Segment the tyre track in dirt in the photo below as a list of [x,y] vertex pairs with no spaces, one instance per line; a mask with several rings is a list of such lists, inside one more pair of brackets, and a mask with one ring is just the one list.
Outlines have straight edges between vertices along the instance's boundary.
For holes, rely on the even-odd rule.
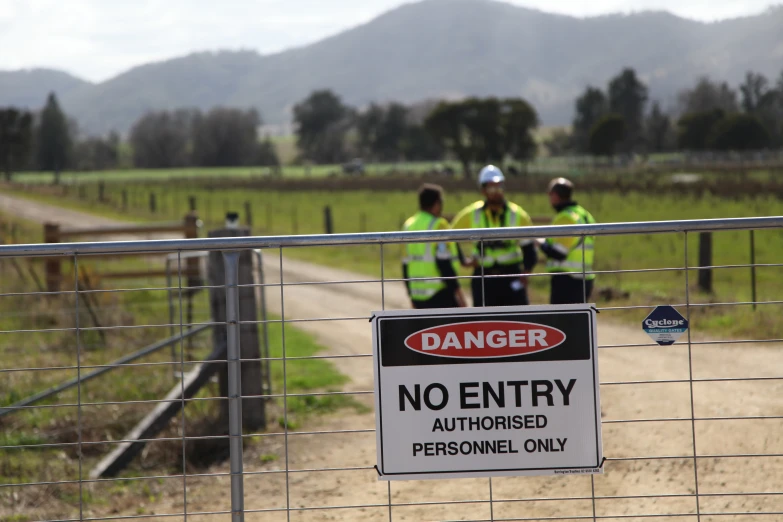
[[[389,520],[388,491],[395,506],[392,511],[394,520],[487,520],[494,518],[592,517],[590,477],[501,478],[492,480],[493,512],[489,506],[490,490],[487,479],[394,482],[389,490],[370,467],[375,463],[374,415],[350,413],[318,418],[305,428],[309,431],[361,430],[357,433],[273,436],[245,450],[246,520],[288,520],[284,508],[293,507],[289,520],[314,521],[337,520]],[[692,433],[695,428],[699,455],[783,453],[783,423],[777,420],[702,421],[692,425],[689,382],[601,386],[605,456],[620,460],[608,462],[605,475],[595,477],[595,491],[598,496],[634,496],[638,498],[599,500],[595,507],[598,516],[623,516],[627,520],[642,514],[695,513]],[[332,361],[352,380],[344,389],[359,392],[372,391],[371,333],[367,320],[373,310],[407,308],[407,298],[401,282],[382,284],[355,273],[283,257],[281,294],[279,250],[268,250],[264,256],[269,310],[316,337],[337,358]],[[696,417],[783,416],[783,385],[780,380],[694,383],[694,409]],[[602,383],[684,380],[690,378],[688,345],[665,347],[616,347],[599,350],[599,370]],[[693,378],[780,377],[783,355],[778,344],[692,345]],[[778,458],[761,459],[712,458],[699,460],[699,489],[701,494],[772,491],[783,491],[783,461]],[[76,227],[123,224],[117,221],[0,194],[0,211],[40,222],[49,220]],[[188,478],[188,513],[229,510],[228,477]],[[783,500],[778,496],[702,497],[701,512],[783,511]],[[598,319],[599,345],[608,346],[649,343],[642,330],[613,322],[606,311]],[[154,505],[157,513],[182,512],[181,487]],[[655,518],[664,521],[696,521],[696,516]],[[713,519],[724,521],[757,520],[749,515]],[[634,423],[610,422],[632,419],[680,419]],[[519,501],[519,499],[577,498],[569,501]],[[708,339],[694,323],[694,341]],[[227,515],[203,516],[197,520],[224,520]],[[213,467],[209,472],[227,473],[227,464]],[[371,395],[356,395],[370,405]],[[268,461],[269,454],[278,454],[277,460]],[[687,458],[649,459],[654,456]],[[343,509],[339,506],[364,506]]]

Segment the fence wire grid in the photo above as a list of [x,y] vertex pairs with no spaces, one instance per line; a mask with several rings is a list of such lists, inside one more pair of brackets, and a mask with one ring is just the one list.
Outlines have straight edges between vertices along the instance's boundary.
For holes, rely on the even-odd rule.
[[[504,229],[77,243],[0,246],[0,481],[0,522],[129,520],[346,521],[533,521],[624,520],[761,522],[783,520],[783,339],[776,325],[783,302],[777,285],[783,261],[772,254],[747,257],[743,246],[706,264],[697,251],[699,233],[731,234],[732,239],[756,230],[756,243],[781,240],[783,217],[604,224]],[[376,474],[371,332],[368,321],[373,311],[410,308],[403,280],[389,272],[402,243],[444,241],[475,242],[596,235],[598,329],[605,475],[382,482]],[[167,276],[117,288],[86,286],[82,273],[98,255],[167,253]],[[688,334],[672,346],[657,346],[641,330],[641,322],[657,304],[672,304],[691,322]],[[58,255],[68,282],[57,292],[32,291],[7,265]],[[634,236],[660,242],[661,256],[624,269],[621,261],[601,262],[601,244]],[[376,274],[364,275],[303,261],[303,251],[333,252],[337,249],[375,258]],[[548,274],[529,275],[533,304],[548,303]],[[184,275],[192,259],[202,264],[201,278]],[[710,274],[713,293],[699,291],[704,274]]]

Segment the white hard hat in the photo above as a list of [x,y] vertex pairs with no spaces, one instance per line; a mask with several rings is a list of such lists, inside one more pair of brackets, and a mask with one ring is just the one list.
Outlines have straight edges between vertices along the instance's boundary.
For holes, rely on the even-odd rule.
[[505,177],[500,169],[493,165],[487,165],[480,171],[479,176],[479,186],[482,186],[487,183],[500,183],[505,181]]

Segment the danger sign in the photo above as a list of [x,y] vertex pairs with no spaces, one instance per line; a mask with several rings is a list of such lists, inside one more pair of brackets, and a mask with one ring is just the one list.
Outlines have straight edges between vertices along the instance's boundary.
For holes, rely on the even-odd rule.
[[378,470],[382,480],[403,479],[601,473],[602,453],[596,347],[595,309],[588,305],[561,305],[541,307],[516,307],[380,312],[373,315],[373,330]]

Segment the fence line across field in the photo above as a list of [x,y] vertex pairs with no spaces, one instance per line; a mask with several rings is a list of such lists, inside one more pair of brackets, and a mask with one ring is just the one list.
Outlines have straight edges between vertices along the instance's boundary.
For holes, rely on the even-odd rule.
[[[783,514],[779,508],[741,510],[700,505],[711,498],[782,497],[783,483],[771,483],[771,491],[699,491],[704,479],[699,463],[717,459],[783,459],[783,450],[716,452],[714,448],[697,450],[697,423],[717,422],[783,421],[783,416],[769,410],[739,415],[730,408],[724,416],[697,410],[694,386],[725,383],[776,383],[783,380],[783,374],[729,377],[694,375],[693,347],[719,347],[757,343],[782,343],[783,339],[744,339],[694,340],[690,337],[670,347],[676,350],[687,348],[687,373],[680,378],[641,378],[607,379],[599,384],[604,387],[688,385],[689,411],[667,416],[630,418],[614,413],[601,421],[608,426],[688,423],[693,451],[646,449],[646,454],[606,457],[609,463],[680,460],[693,462],[692,493],[605,494],[596,491],[596,478],[591,476],[590,494],[509,497],[489,478],[489,497],[457,500],[395,500],[391,482],[386,487],[386,502],[361,502],[330,505],[305,505],[292,499],[291,474],[374,471],[373,466],[355,465],[311,467],[292,464],[289,437],[343,436],[373,434],[375,430],[345,426],[341,429],[311,429],[293,432],[289,425],[289,399],[337,396],[370,396],[373,390],[325,391],[304,392],[288,390],[287,366],[300,361],[370,359],[371,353],[289,356],[286,351],[286,328],[281,328],[281,356],[270,355],[268,325],[292,325],[369,320],[372,310],[364,310],[365,315],[303,318],[286,318],[287,291],[341,284],[380,284],[378,307],[387,309],[387,284],[399,285],[404,279],[384,277],[384,246],[416,242],[513,240],[523,238],[683,233],[685,250],[682,267],[581,272],[607,274],[680,271],[685,273],[685,302],[673,305],[686,308],[689,321],[693,310],[707,307],[782,304],[779,300],[757,301],[754,283],[751,301],[691,303],[688,272],[727,268],[752,268],[770,268],[783,266],[783,262],[757,264],[754,255],[749,264],[693,266],[689,260],[687,234],[736,230],[783,229],[783,216],[766,217],[488,229],[287,236],[120,241],[0,246],[0,258],[29,257],[56,257],[74,262],[73,290],[1,293],[0,297],[31,296],[74,296],[75,326],[71,328],[8,329],[1,332],[21,334],[71,332],[76,335],[77,365],[1,369],[0,376],[18,372],[76,370],[76,377],[0,410],[0,416],[42,408],[77,408],[77,441],[41,444],[0,445],[0,452],[51,447],[76,447],[79,461],[78,480],[0,483],[0,490],[34,486],[79,485],[79,518],[61,517],[57,520],[123,520],[230,515],[232,522],[244,521],[246,515],[285,514],[287,521],[295,514],[323,511],[381,509],[396,521],[395,508],[486,505],[490,516],[469,518],[474,521],[658,519],[716,520],[728,517],[763,520]],[[84,440],[83,408],[129,404],[163,405],[167,403],[181,403],[181,436],[131,439]],[[87,485],[149,479],[180,479],[183,512],[96,517],[86,514],[82,489]],[[85,447],[136,442],[146,443],[182,441],[182,473],[147,477],[89,478],[82,466]],[[373,245],[379,247],[380,279],[285,281],[285,250],[300,247]],[[90,402],[82,397],[82,383],[120,367],[129,370],[165,365],[178,367],[182,394],[177,398]],[[96,255],[166,253],[166,286],[157,287],[110,289],[83,288],[77,273],[79,261]],[[123,326],[84,326],[79,324],[80,295],[142,291],[167,291],[167,320],[164,324]],[[85,348],[83,335],[92,331],[168,328],[169,338],[109,363],[82,363]],[[187,366],[225,363],[228,373],[226,396],[186,398],[184,389]],[[188,435],[184,415],[186,404],[227,401],[227,435]],[[227,439],[229,472],[188,473],[185,452],[186,442]],[[231,509],[188,511],[189,479],[228,477]],[[212,290],[225,288],[225,322],[184,320],[184,295],[186,291]],[[284,468],[245,471],[243,441],[258,438],[268,440],[284,439]],[[281,431],[243,430],[243,400],[283,400]],[[225,327],[225,359],[184,360],[184,341],[203,330],[220,326]],[[597,501],[692,499],[696,505],[665,513],[598,513]],[[580,502],[592,502],[592,514],[528,517],[505,515],[499,510],[507,504]],[[245,477],[273,477],[281,475],[286,481],[275,507],[255,508],[245,506]],[[182,281],[188,264],[207,256],[204,252],[222,252],[225,285],[203,284],[184,286]],[[266,375],[262,394],[243,393],[242,363],[282,363],[282,388],[273,392],[268,369]],[[260,357],[243,357],[240,348],[241,327],[255,325],[264,329],[264,349]],[[240,318],[240,294],[244,289],[260,293],[262,318],[250,320]],[[239,257],[244,250],[253,251],[260,276],[254,283],[240,283]],[[33,403],[76,386],[77,402],[37,405]],[[279,319],[266,316],[268,292],[279,286]],[[176,344],[168,361],[136,362],[139,358]],[[656,343],[600,343],[599,349],[652,348]],[[262,255],[279,270],[279,282],[265,280]],[[647,310],[655,305],[599,307],[598,311]],[[458,279],[490,278],[482,275]]]
[[710,232],[775,228],[783,227],[783,216],[772,217],[726,218],[717,219],[563,225],[557,226],[539,226],[480,229],[419,231],[413,232],[389,232],[288,236],[250,236],[219,238],[175,239],[99,242],[7,245],[0,245],[0,257],[34,257],[137,253],[246,250],[303,247],[360,245],[449,241],[464,242],[487,240],[506,240],[595,235],[599,236],[635,234],[648,234],[682,232]]

